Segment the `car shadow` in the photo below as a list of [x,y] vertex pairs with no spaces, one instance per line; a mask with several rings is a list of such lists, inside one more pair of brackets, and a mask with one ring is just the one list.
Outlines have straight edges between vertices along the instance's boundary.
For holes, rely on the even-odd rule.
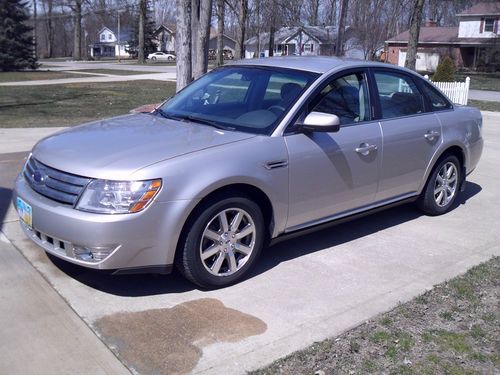
[[[395,207],[355,220],[337,225],[333,225],[329,227],[298,237],[294,237],[283,241],[264,249],[258,262],[247,278],[251,278],[268,271],[283,262],[322,250],[331,247],[340,245],[369,235],[418,218],[424,214],[413,204],[406,204]],[[454,210],[461,205],[465,205],[468,200],[479,193],[482,189],[480,185],[471,182],[467,182],[465,191],[459,194],[450,211]]]
[[0,188],[0,230],[2,230],[3,223],[7,214],[7,212],[11,203],[12,196],[13,192],[12,189],[1,187]]
[[[356,220],[278,243],[265,249],[257,263],[246,279],[252,278],[270,270],[283,262],[351,241],[415,219],[423,215],[411,204],[406,204]],[[103,292],[119,296],[132,297],[137,297],[186,292],[199,288],[185,279],[174,269],[173,273],[169,275],[140,274],[136,275],[113,275],[109,272],[89,269],[72,264],[53,256],[47,255],[53,264],[69,276],[87,286]],[[453,210],[462,205],[466,204],[467,200],[481,192],[481,187],[474,183],[468,182],[465,191],[461,194],[454,204]]]

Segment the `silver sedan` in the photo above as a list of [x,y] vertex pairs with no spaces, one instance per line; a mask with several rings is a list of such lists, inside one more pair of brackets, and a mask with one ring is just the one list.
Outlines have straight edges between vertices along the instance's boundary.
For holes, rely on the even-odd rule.
[[411,71],[378,63],[324,58],[287,57],[242,61],[211,71],[148,114],[125,115],[72,128],[42,140],[34,148],[17,182],[13,197],[26,235],[46,251],[69,262],[90,268],[112,270],[117,273],[148,272],[169,272],[174,265],[191,281],[203,287],[222,287],[242,279],[255,262],[261,250],[271,240],[304,230],[342,221],[396,204],[414,202],[428,215],[440,215],[450,210],[464,186],[466,177],[477,165],[483,149],[481,114],[477,109],[453,104],[434,86]]

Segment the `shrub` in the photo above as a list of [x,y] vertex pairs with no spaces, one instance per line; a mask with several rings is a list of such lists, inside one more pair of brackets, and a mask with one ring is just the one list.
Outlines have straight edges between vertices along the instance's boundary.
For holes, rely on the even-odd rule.
[[435,73],[432,79],[435,82],[452,82],[456,79],[454,78],[455,72],[455,68],[454,63],[449,56],[445,56],[442,60],[438,65]]

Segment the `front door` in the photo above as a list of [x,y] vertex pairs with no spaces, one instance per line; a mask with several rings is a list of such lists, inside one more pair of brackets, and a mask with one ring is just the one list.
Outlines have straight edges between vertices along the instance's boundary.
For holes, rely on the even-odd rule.
[[307,134],[301,133],[286,135],[285,139],[289,154],[289,214],[286,231],[290,231],[331,219],[346,214],[350,211],[373,203],[377,187],[382,143],[379,122],[371,120],[368,90],[365,72],[359,71],[333,78],[321,91],[304,112],[304,116],[311,111],[335,114],[339,117],[341,126],[337,133],[316,132]]

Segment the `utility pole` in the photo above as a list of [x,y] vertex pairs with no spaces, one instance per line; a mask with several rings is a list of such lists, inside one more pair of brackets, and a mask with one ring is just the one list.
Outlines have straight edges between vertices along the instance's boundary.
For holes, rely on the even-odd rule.
[[37,7],[36,0],[33,0],[34,16],[33,36],[33,46],[34,44],[33,52],[33,56],[36,60],[37,58]]

